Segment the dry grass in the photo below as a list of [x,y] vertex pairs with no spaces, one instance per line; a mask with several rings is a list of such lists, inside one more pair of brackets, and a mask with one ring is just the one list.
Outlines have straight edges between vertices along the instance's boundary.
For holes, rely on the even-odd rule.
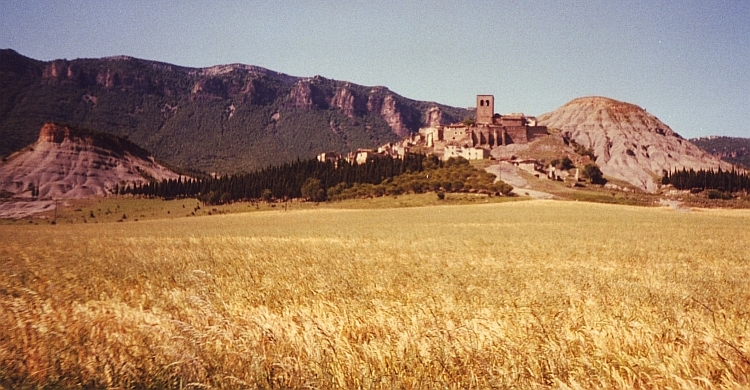
[[750,386],[750,213],[743,211],[672,212],[668,210],[567,202],[534,202],[394,209],[277,211],[192,218],[101,224],[0,226],[0,387],[275,388],[735,388]]

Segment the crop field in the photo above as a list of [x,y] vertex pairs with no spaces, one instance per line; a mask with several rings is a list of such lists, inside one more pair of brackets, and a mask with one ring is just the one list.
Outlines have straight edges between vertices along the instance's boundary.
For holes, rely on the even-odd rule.
[[742,210],[698,210],[682,212],[669,209],[556,201],[529,201],[501,203],[398,208],[277,210],[182,218],[98,223],[10,224],[0,225],[0,388],[407,388],[738,388],[750,386],[750,214]]

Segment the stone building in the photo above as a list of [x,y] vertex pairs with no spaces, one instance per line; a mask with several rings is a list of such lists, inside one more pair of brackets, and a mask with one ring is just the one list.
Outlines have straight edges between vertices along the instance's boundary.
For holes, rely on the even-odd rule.
[[487,149],[512,144],[522,144],[530,142],[539,137],[547,134],[547,128],[543,126],[538,126],[534,117],[527,117],[521,113],[501,115],[494,112],[494,95],[477,95],[476,117],[473,124],[460,123],[456,124],[423,128],[419,132],[420,136],[428,147],[434,147],[437,152],[444,152],[446,146],[452,146],[466,148],[473,148],[478,147]]
[[446,161],[453,157],[462,157],[468,160],[479,160],[489,158],[490,155],[489,150],[479,147],[464,147],[452,145],[447,145],[444,150],[442,160]]
[[334,151],[330,151],[332,152],[325,152],[317,155],[317,160],[321,162],[330,162],[337,163],[342,157],[340,154]]

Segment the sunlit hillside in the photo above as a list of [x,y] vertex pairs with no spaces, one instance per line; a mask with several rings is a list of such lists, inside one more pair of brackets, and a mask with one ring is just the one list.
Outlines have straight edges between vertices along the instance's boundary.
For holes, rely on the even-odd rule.
[[114,223],[0,226],[0,387],[239,388],[622,388],[709,388],[750,386],[750,214],[746,211],[680,211],[574,202],[529,201],[495,204],[359,210],[334,209],[273,211],[164,220]]

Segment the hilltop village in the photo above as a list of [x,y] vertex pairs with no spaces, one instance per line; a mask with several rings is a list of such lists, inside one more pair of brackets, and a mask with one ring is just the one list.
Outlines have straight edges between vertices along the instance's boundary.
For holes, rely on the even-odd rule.
[[345,156],[335,152],[326,152],[318,155],[318,161],[337,161],[342,159],[359,164],[381,157],[395,157],[402,158],[408,153],[416,149],[430,152],[445,160],[455,157],[462,157],[468,160],[486,159],[490,157],[490,152],[493,148],[513,144],[524,144],[547,134],[547,127],[537,125],[536,118],[517,113],[502,115],[494,112],[494,95],[477,95],[476,115],[473,121],[469,120],[459,123],[422,128],[417,132],[399,142],[387,144],[379,147],[376,151],[368,149],[360,149]]

